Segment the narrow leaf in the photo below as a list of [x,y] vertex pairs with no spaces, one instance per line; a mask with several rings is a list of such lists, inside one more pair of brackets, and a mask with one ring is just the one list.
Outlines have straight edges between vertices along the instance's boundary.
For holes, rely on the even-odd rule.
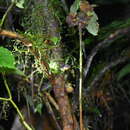
[[117,78],[117,80],[119,80],[125,76],[130,73],[130,64],[128,64],[120,70],[117,75],[118,75]]

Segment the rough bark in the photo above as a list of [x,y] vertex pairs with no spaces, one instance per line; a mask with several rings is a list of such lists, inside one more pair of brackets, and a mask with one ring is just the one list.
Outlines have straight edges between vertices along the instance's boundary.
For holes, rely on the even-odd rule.
[[[61,74],[57,75],[54,75],[52,80],[51,81],[53,87],[53,91],[55,95],[55,97],[57,101],[59,106],[59,110],[61,118],[63,125],[63,130],[76,130],[76,128],[74,128],[74,123],[73,116],[71,112],[71,109],[69,101],[67,94],[65,90],[65,80],[63,75]],[[60,38],[59,26],[57,21],[55,17],[54,16],[53,11],[50,5],[50,1],[48,0],[38,0],[38,4],[43,4],[44,6],[43,11],[44,23],[46,30],[46,34],[50,37],[58,37]],[[63,51],[61,47],[57,47],[59,48],[54,48],[52,51],[52,59],[57,61],[59,65],[60,65],[64,64],[60,61],[57,60],[62,59]],[[75,121],[76,123],[76,120]]]

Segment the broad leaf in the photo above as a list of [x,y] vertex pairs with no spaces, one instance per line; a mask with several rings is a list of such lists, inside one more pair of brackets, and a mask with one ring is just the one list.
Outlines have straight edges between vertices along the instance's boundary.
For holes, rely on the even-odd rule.
[[93,12],[93,14],[88,22],[87,27],[86,25],[86,30],[87,28],[88,32],[95,36],[97,35],[99,30],[99,26],[98,21],[97,23],[98,18],[95,12]]
[[70,9],[70,13],[74,14],[78,11],[80,3],[80,0],[75,0]]
[[12,53],[10,53],[12,52],[7,49],[2,47],[0,47],[0,73],[7,73],[5,74],[13,73],[18,75],[25,76],[23,72],[15,67],[15,59]]
[[118,75],[117,79],[119,80],[125,76],[130,73],[130,64],[127,65],[120,70],[117,75]]
[[6,68],[11,69],[15,69],[15,59],[13,55],[8,49],[1,47],[0,48],[0,68],[4,68],[2,69]]

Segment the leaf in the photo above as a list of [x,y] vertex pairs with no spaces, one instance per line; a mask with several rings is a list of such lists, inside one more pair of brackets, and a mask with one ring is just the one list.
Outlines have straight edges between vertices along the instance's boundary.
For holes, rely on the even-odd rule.
[[5,74],[13,73],[21,76],[25,76],[25,74],[20,70],[15,67],[15,60],[14,55],[11,53],[12,52],[7,49],[2,47],[0,47],[0,72],[7,73]]
[[1,47],[0,48],[0,68],[6,69],[4,68],[11,69],[15,69],[15,59],[13,55],[8,49]]
[[118,73],[117,76],[118,74],[117,80],[119,80],[125,76],[130,73],[130,64],[128,64],[122,68]]
[[24,8],[23,4],[24,6],[25,0],[12,0],[12,2],[15,2],[17,7],[23,9]]
[[49,64],[50,71],[54,74],[58,74],[60,72],[60,68],[58,63],[55,61],[51,60]]
[[53,37],[50,39],[56,46],[59,42],[60,44],[60,38],[56,37]]
[[75,14],[79,8],[80,6],[80,0],[75,0],[70,9],[70,13]]
[[16,69],[11,72],[11,73],[15,73],[14,74],[26,77],[26,75],[20,70],[16,68]]
[[39,105],[38,103],[34,111],[37,112],[41,115],[42,114],[42,110],[43,104],[39,103]]
[[88,26],[87,24],[86,28],[88,31],[90,33],[95,36],[97,35],[99,30],[99,26],[98,21],[97,23],[98,18],[95,12],[93,12],[93,15],[88,22]]

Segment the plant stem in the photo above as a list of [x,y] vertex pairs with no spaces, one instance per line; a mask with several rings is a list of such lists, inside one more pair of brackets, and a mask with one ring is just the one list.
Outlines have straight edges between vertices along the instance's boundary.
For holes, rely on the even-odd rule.
[[83,66],[82,68],[83,64],[83,51],[82,53],[83,49],[82,35],[82,29],[80,23],[79,25],[79,29],[78,27],[79,31],[79,37],[80,51],[79,49],[80,53],[79,59],[80,71],[79,84],[79,103],[80,117],[80,130],[83,130],[83,120],[82,107],[82,89],[83,75]]
[[6,89],[8,93],[9,99],[12,99],[12,96],[8,85],[4,74],[3,73],[3,78]]
[[12,99],[11,91],[10,90],[5,77],[4,72],[3,74],[3,78],[6,89],[8,93],[9,98],[4,98],[0,97],[0,100],[4,101],[8,101],[12,104],[15,109],[16,110],[21,122],[26,129],[28,130],[32,130],[32,129],[27,123],[24,119],[24,118],[18,107]]
[[11,101],[9,100],[11,99],[7,98],[0,97],[0,100],[5,101]]
[[12,2],[3,16],[0,24],[0,28],[2,28],[3,25],[6,18],[8,14],[11,10],[15,4],[15,2]]

